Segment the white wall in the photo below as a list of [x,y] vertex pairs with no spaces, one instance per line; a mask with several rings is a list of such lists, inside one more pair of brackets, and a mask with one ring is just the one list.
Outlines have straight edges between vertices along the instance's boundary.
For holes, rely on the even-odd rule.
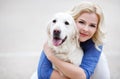
[[[47,22],[54,13],[62,11],[65,11],[69,9],[75,4],[81,1],[82,0],[0,0],[0,52],[39,52],[45,40],[46,26],[46,24]],[[109,34],[108,40],[110,44],[112,43],[110,42],[115,40],[118,41],[119,38],[118,38],[117,34],[120,33],[118,29],[120,29],[120,27],[118,27],[120,24],[120,22],[118,22],[119,18],[118,17],[120,12],[119,5],[119,0],[113,1],[115,0],[105,0],[107,1],[102,0],[98,1],[94,0],[90,0],[97,3],[101,5],[104,11],[106,20],[107,30],[109,32],[108,36]],[[118,50],[120,46],[116,41],[114,44],[115,44],[118,46],[114,48]],[[115,46],[109,45],[113,47],[110,48],[112,48]],[[112,35],[112,39],[111,37]],[[115,38],[117,39],[114,39]]]

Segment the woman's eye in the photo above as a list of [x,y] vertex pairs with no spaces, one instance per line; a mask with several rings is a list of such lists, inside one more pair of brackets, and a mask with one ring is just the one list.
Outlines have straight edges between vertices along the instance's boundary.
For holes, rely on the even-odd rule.
[[92,27],[96,27],[97,26],[93,24],[89,25]]
[[81,24],[84,24],[84,21],[77,21]]
[[53,23],[56,23],[56,20],[53,20]]

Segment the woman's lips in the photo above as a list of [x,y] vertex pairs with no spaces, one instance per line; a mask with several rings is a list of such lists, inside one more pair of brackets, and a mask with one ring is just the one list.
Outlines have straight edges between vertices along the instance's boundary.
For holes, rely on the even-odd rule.
[[82,33],[81,34],[80,32],[80,36],[85,37],[89,35]]

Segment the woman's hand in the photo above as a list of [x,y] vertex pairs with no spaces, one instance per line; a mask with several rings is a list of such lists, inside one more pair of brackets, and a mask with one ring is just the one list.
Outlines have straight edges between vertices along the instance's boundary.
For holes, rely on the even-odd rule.
[[71,79],[65,76],[62,76],[63,79]]
[[53,56],[54,56],[53,51],[48,45],[47,41],[44,45],[44,51],[48,59],[50,60],[50,57]]

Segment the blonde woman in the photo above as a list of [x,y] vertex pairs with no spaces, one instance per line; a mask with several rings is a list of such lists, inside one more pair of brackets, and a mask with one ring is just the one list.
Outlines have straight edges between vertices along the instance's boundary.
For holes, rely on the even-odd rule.
[[[103,41],[102,41],[104,34],[102,30],[104,20],[103,13],[101,9],[98,5],[92,3],[86,2],[84,2],[74,6],[68,13],[70,13],[73,17],[76,23],[79,33],[80,37],[79,39],[80,45],[82,48],[84,52],[84,54],[81,65],[78,67],[77,67],[74,65],[63,61],[57,58],[52,54],[52,50],[51,50],[46,43],[44,46],[44,51],[43,51],[41,56],[40,59],[37,72],[38,78],[39,79],[90,79],[93,73],[97,70],[97,72],[95,72],[96,76],[93,76],[92,79],[109,79],[109,71],[107,65],[106,61],[104,61],[104,57],[102,55]],[[64,73],[65,76],[59,74],[59,72],[53,69],[51,63],[54,63],[59,70],[63,73]],[[102,68],[106,68],[103,70],[102,69]],[[99,66],[96,65],[98,64]],[[105,62],[106,64],[104,64]],[[100,71],[101,69],[102,71]],[[100,57],[101,56],[103,57]],[[105,73],[107,74],[104,74]]]

